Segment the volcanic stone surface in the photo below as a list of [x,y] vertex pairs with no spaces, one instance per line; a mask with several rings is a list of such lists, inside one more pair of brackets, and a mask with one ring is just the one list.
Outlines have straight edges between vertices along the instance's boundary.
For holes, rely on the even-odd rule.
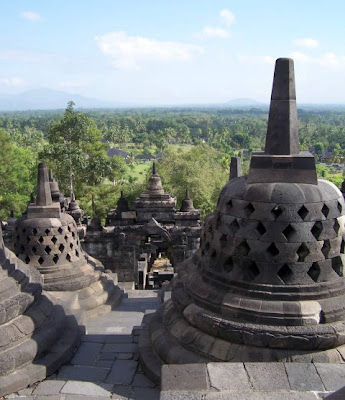
[[315,160],[309,153],[300,153],[298,147],[297,117],[292,59],[278,59],[276,63],[265,153],[253,154],[248,176],[238,176],[230,180],[221,191],[215,212],[206,218],[201,235],[201,247],[180,269],[173,283],[172,298],[148,319],[141,341],[141,357],[143,364],[151,376],[158,378],[160,363],[190,363],[214,361],[239,362],[265,362],[269,361],[343,363],[345,355],[345,328],[344,237],[345,208],[342,193],[330,182],[316,179]]
[[60,203],[52,201],[46,166],[40,163],[38,170],[37,200],[35,204],[29,204],[27,214],[16,221],[13,239],[14,251],[19,258],[25,263],[36,268],[43,276],[43,286],[46,291],[69,292],[75,292],[78,305],[92,315],[92,311],[105,304],[111,305],[120,301],[120,290],[114,284],[113,280],[105,273],[101,264],[83,251],[81,247],[76,223],[72,216],[60,211]]
[[42,279],[38,271],[34,268],[25,264],[3,245],[1,226],[0,229],[0,396],[4,395],[23,389],[28,385],[43,379],[54,371],[73,356],[74,350],[79,341],[80,330],[74,317],[66,315],[62,307],[55,304],[55,300],[48,295],[42,295]]

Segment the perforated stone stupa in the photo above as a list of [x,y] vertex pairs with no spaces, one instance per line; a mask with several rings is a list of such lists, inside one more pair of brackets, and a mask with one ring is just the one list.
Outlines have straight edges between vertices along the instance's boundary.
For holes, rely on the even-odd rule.
[[37,202],[29,204],[27,212],[22,218],[18,219],[15,227],[13,241],[14,251],[22,261],[36,268],[43,276],[45,290],[59,292],[59,297],[63,298],[63,293],[74,294],[76,304],[91,315],[98,312],[104,304],[111,305],[117,304],[120,299],[120,291],[113,281],[104,271],[101,264],[85,253],[81,247],[76,223],[72,216],[61,211],[59,202],[52,202],[46,165],[40,164],[38,168]]
[[344,265],[344,202],[342,194],[333,184],[325,180],[317,180],[314,159],[311,154],[299,151],[293,61],[289,59],[278,59],[276,63],[265,151],[252,156],[249,175],[232,178],[221,191],[216,211],[207,217],[202,230],[200,250],[183,264],[177,277],[173,282],[172,299],[164,304],[159,311],[152,316],[141,337],[140,348],[142,362],[151,376],[158,379],[161,363],[189,363],[215,361],[253,361],[322,362],[343,363],[345,358],[345,284],[343,275]]
[[51,297],[42,294],[42,279],[38,271],[34,268],[25,264],[4,246],[1,227],[0,228],[0,397],[5,395],[23,389],[53,373],[59,367],[73,356],[75,347],[79,342],[80,330],[74,317],[67,317],[62,307],[54,304]]

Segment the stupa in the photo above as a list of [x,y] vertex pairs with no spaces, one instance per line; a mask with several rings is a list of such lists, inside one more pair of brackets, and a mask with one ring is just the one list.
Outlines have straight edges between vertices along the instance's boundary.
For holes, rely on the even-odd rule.
[[164,190],[161,178],[155,169],[157,164],[153,163],[151,175],[148,182],[147,188],[135,201],[132,210],[123,194],[118,200],[116,209],[112,209],[107,213],[106,226],[102,227],[100,220],[92,222],[87,228],[86,236],[83,241],[83,247],[87,252],[101,261],[108,268],[118,274],[121,281],[138,281],[138,264],[144,258],[149,259],[148,272],[155,260],[162,255],[168,257],[174,269],[179,267],[177,266],[199,248],[200,238],[200,210],[194,208],[193,203],[188,192],[180,210],[176,210],[176,199]]
[[110,307],[101,307],[106,304],[107,306],[116,305],[120,300],[121,294],[119,289],[99,265],[96,269],[93,263],[88,262],[89,257],[81,247],[76,223],[72,216],[61,211],[59,203],[52,201],[46,165],[42,163],[38,167],[37,199],[35,203],[30,203],[26,213],[22,218],[18,219],[15,227],[13,240],[14,250],[17,256],[24,262],[36,268],[43,276],[43,286],[46,291],[54,291],[59,298],[74,299],[76,307],[80,307],[92,316]]
[[300,152],[299,148],[293,60],[283,58],[276,61],[265,149],[263,153],[253,154],[248,176],[234,176],[222,189],[215,212],[207,217],[202,228],[200,249],[179,268],[178,275],[173,282],[172,298],[148,319],[140,341],[140,355],[144,366],[151,377],[158,379],[162,363],[193,363],[215,361],[265,362],[269,361],[343,363],[345,359],[345,321],[344,240],[344,199],[337,187],[326,180],[317,180],[314,157],[309,152]]
[[147,222],[154,218],[161,223],[174,223],[174,218],[176,199],[169,194],[165,192],[162,183],[160,176],[156,173],[156,165],[153,161],[152,174],[149,179],[147,191],[143,192],[138,199],[135,200],[134,205],[136,212],[136,219],[138,223]]
[[3,245],[2,231],[0,226],[0,397],[25,388],[29,385],[41,380],[52,373],[74,355],[74,350],[79,342],[81,332],[74,317],[66,315],[62,307],[54,304],[54,299],[46,294],[42,294],[42,278],[35,268],[25,264]]

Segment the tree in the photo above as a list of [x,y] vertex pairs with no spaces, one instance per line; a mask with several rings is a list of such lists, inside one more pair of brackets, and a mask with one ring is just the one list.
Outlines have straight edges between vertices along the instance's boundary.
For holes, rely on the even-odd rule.
[[190,149],[179,153],[176,149],[168,146],[165,150],[165,155],[158,164],[158,171],[161,176],[165,190],[178,197],[179,202],[184,198],[186,188],[188,187],[196,208],[200,208],[203,216],[214,211],[220,191],[229,178],[228,166],[224,167],[221,162],[223,154],[207,146],[195,146]]
[[45,160],[52,167],[59,182],[60,187],[65,191],[70,189],[72,181],[75,191],[80,193],[85,184],[94,185],[105,176],[108,175],[110,168],[110,160],[106,156],[105,146],[101,141],[101,133],[92,119],[83,114],[74,111],[74,102],[69,102],[62,119],[58,123],[53,123],[48,133],[48,143],[40,155],[41,159]]
[[35,160],[30,150],[23,149],[13,144],[8,133],[1,129],[0,130],[0,214],[0,218],[5,219],[9,216],[11,209],[18,215],[24,211],[29,200],[30,194],[34,190],[36,178],[35,175],[36,166]]

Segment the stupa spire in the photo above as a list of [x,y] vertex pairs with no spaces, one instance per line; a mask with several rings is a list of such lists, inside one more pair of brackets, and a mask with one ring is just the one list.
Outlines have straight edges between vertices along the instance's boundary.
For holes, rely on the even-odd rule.
[[270,183],[274,182],[295,183],[305,183],[317,185],[317,180],[315,162],[314,157],[308,152],[299,150],[296,98],[295,87],[294,67],[293,60],[288,58],[278,58],[276,62],[273,83],[266,140],[265,151],[261,153],[253,153],[251,160],[250,169],[248,176],[248,183]]
[[265,153],[271,155],[290,155],[299,154],[299,143],[297,119],[296,93],[295,88],[294,63],[292,59],[288,58],[280,58],[276,60],[272,91],[266,140]]
[[44,163],[40,163],[38,167],[38,171],[37,192],[37,197],[36,204],[40,206],[45,206],[50,205],[52,204],[52,200],[50,187],[47,167]]
[[152,170],[152,174],[155,175],[156,175],[156,164],[157,163],[153,162]]
[[240,157],[231,157],[230,166],[230,171],[229,180],[242,176],[242,172],[241,163]]

